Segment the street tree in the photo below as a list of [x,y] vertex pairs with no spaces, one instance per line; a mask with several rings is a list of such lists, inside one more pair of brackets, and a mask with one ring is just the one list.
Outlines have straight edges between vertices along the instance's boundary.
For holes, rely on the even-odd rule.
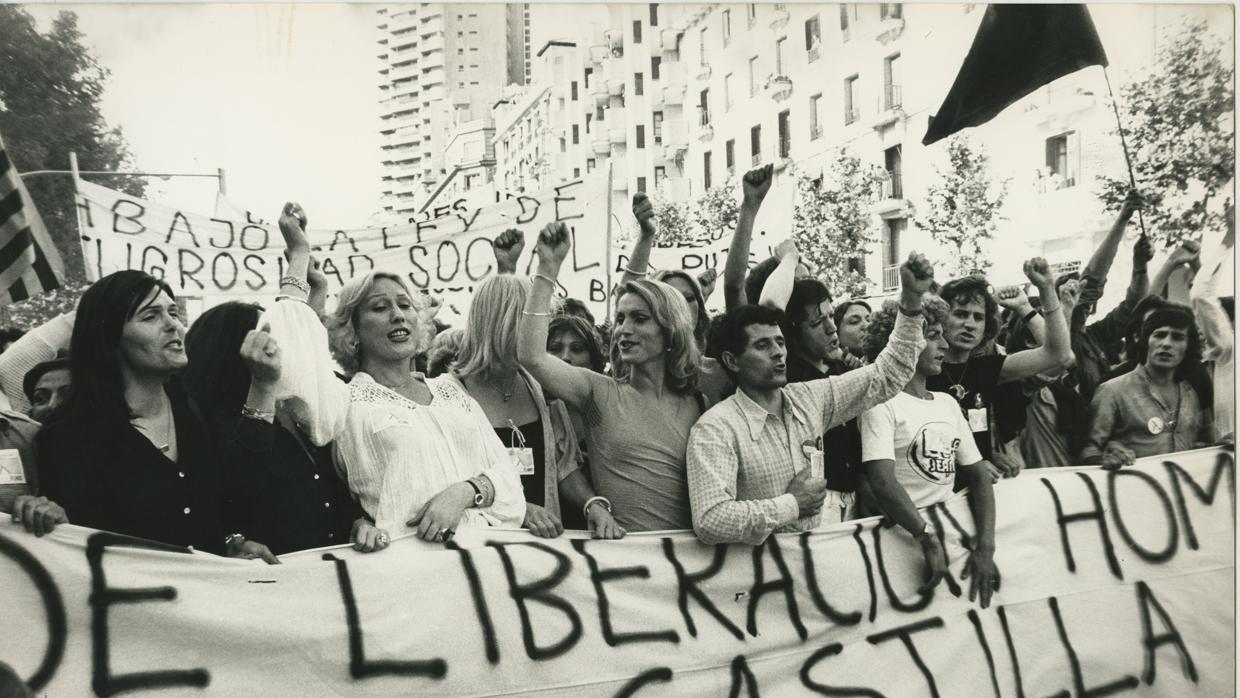
[[[1143,76],[1120,87],[1117,101],[1137,186],[1146,199],[1143,215],[1148,234],[1157,241],[1174,244],[1186,239],[1199,240],[1204,230],[1224,228],[1234,173],[1234,72],[1231,51],[1220,38],[1209,31],[1204,20],[1187,20],[1165,37],[1157,52],[1154,68]],[[1131,184],[1128,176],[1114,177],[1100,176],[1101,197],[1109,209],[1118,211]]]
[[809,262],[837,297],[860,297],[868,295],[871,283],[864,273],[864,261],[875,238],[873,231],[875,220],[872,207],[884,176],[881,168],[864,162],[844,149],[839,149],[821,177],[812,172],[799,169],[793,172],[797,197],[792,218],[793,236],[804,259]]
[[739,219],[739,201],[740,187],[736,177],[729,176],[703,192],[694,203],[691,209],[692,218],[707,240],[717,240],[724,236],[730,236],[735,229]]
[[956,135],[948,143],[949,165],[945,170],[936,166],[936,175],[926,191],[926,211],[916,219],[918,227],[929,232],[935,242],[950,249],[951,255],[948,266],[952,278],[977,272],[984,273],[991,263],[986,251],[986,241],[992,239],[1002,218],[1001,210],[1007,195],[1007,180],[996,180],[990,171],[989,157],[981,146],[973,144],[967,136]]
[[694,244],[706,239],[701,230],[695,226],[692,202],[682,200],[674,195],[665,184],[661,184],[651,196],[657,230],[654,242],[656,246],[674,246]]
[[[76,152],[81,170],[122,170],[133,166],[128,146],[120,129],[109,127],[99,108],[108,74],[83,43],[75,12],[61,11],[45,34],[40,32],[34,18],[20,5],[0,4],[0,127],[9,156],[20,173],[45,169],[68,170],[70,152]],[[49,175],[26,178],[25,183],[62,256],[70,282],[84,280],[84,266],[77,232],[72,181],[69,176]],[[145,182],[137,178],[108,178],[99,183],[139,197],[144,193]]]

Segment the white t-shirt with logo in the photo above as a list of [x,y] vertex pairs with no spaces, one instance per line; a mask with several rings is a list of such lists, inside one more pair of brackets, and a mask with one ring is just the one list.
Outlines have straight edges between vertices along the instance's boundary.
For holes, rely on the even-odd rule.
[[957,465],[973,465],[982,460],[968,423],[955,400],[947,393],[931,392],[933,400],[925,400],[901,391],[895,398],[861,414],[859,425],[862,441],[862,461],[893,460],[896,480],[905,490],[916,507],[921,508],[947,500],[952,494]]

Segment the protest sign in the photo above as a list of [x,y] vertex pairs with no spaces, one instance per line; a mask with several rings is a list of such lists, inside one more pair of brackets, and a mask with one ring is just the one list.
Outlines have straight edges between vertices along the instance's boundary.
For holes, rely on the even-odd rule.
[[148,546],[120,536],[67,526],[42,539],[0,524],[0,655],[39,693],[73,695],[167,688],[223,694],[443,694],[632,695],[640,691],[680,695],[1046,696],[1051,695],[1230,695],[1234,674],[1234,463],[1229,451],[1206,449],[1147,459],[1115,473],[1093,468],[1029,470],[996,486],[996,555],[1003,583],[987,610],[968,599],[970,580],[964,578],[973,519],[963,496],[925,511],[946,546],[951,576],[928,595],[918,593],[925,569],[918,547],[906,532],[873,518],[802,534],[776,535],[760,546],[706,546],[688,533],[638,534],[619,541],[531,538],[526,532],[462,529],[453,550],[401,538],[385,551],[364,556],[344,547],[287,556],[278,567]]
[[[518,267],[522,272],[529,269],[538,232],[547,222],[566,222],[573,234],[574,248],[559,277],[562,293],[590,302],[600,314],[605,300],[607,186],[605,174],[598,174],[531,195],[519,195],[487,207],[467,208],[463,200],[428,211],[422,218],[410,224],[380,228],[307,231],[316,256],[322,263],[332,294],[349,279],[374,269],[400,274],[411,286],[444,298],[447,313],[466,315],[474,287],[497,269],[491,240],[510,227],[526,233],[527,244]],[[285,267],[282,236],[274,225],[202,215],[134,197],[84,181],[77,182],[78,218],[88,273],[95,279],[121,269],[140,269],[167,281],[176,293],[191,296],[276,296]],[[305,202],[313,217],[314,202]]]

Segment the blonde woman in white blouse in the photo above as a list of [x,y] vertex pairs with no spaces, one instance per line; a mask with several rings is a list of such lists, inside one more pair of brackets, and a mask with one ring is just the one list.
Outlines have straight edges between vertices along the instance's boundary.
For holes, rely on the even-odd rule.
[[[413,358],[430,344],[433,328],[427,303],[423,295],[410,293],[401,277],[376,271],[351,280],[341,289],[336,310],[322,320],[302,301],[310,249],[304,233],[305,218],[297,205],[288,204],[279,222],[289,252],[289,275],[281,279],[282,293],[295,302],[277,302],[259,322],[277,343],[281,376],[277,396],[316,446],[332,442],[338,468],[374,525],[360,522],[353,531],[354,546],[365,551],[382,549],[406,525],[416,528],[419,539],[446,542],[461,525],[522,527],[526,506],[519,477],[480,406],[452,379],[428,379],[410,370]],[[352,377],[346,385],[333,372],[332,358]],[[261,412],[274,409],[274,405],[246,405]]]

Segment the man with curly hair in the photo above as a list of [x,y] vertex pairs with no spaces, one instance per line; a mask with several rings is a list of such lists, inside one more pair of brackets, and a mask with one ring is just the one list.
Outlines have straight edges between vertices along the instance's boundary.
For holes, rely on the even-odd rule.
[[[938,298],[928,297],[924,303],[926,345],[919,354],[913,375],[898,395],[860,415],[863,469],[878,508],[917,539],[926,560],[928,575],[923,592],[938,584],[947,572],[946,554],[932,526],[923,519],[918,510],[950,499],[958,472],[968,480],[970,502],[978,534],[976,547],[971,554],[968,571],[972,579],[970,601],[980,592],[982,607],[987,607],[999,580],[993,560],[995,542],[994,527],[993,468],[980,454],[967,421],[949,394],[927,390],[927,377],[940,373],[948,347],[942,328],[949,306]],[[888,343],[896,316],[896,308],[889,303],[872,316],[864,344],[868,355],[874,357]]]

